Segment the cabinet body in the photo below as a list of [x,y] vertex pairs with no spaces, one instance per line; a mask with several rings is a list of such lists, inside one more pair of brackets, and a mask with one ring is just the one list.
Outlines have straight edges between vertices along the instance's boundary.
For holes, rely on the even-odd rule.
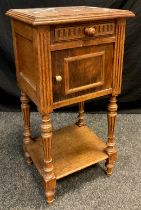
[[[121,88],[122,67],[124,46],[125,28],[125,19],[111,20],[88,22],[76,24],[62,25],[40,26],[32,26],[13,19],[13,32],[16,60],[18,84],[21,89],[25,92],[26,91],[29,96],[43,113],[52,111],[55,108],[71,104],[112,93],[120,94]],[[84,29],[92,27],[96,29],[95,33],[93,36],[86,34]],[[61,81],[57,81],[58,75],[61,79]]]

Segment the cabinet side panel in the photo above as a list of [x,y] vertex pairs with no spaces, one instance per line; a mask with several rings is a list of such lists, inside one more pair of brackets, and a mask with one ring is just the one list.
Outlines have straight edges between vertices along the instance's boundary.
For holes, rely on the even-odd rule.
[[17,78],[19,87],[36,103],[37,103],[36,90],[37,72],[35,68],[34,61],[33,47],[32,28],[26,24],[14,21],[12,22],[13,28],[13,37],[14,49],[16,66]]

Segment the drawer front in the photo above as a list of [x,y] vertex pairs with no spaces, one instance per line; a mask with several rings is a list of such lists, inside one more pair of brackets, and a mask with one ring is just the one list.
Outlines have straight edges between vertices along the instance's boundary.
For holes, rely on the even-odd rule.
[[113,22],[110,22],[106,23],[92,23],[80,25],[66,26],[61,26],[55,27],[54,32],[54,42],[66,41],[78,39],[89,38],[91,39],[96,37],[101,36],[114,35],[115,33],[115,23]]
[[52,61],[53,83],[53,101],[56,102],[75,97],[98,91],[107,89],[112,87],[112,83],[113,61],[113,44],[104,44],[106,45],[93,46],[70,49],[52,52]]

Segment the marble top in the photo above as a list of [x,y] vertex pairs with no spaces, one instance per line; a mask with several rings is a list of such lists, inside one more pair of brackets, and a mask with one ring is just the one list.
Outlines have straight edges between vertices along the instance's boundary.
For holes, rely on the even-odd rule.
[[7,15],[25,22],[28,22],[35,25],[44,24],[56,23],[63,22],[67,22],[84,20],[97,19],[114,18],[123,17],[134,16],[133,13],[127,10],[110,9],[106,8],[91,7],[83,6],[76,6],[72,7],[58,7],[42,8],[16,9],[12,9],[6,12]]

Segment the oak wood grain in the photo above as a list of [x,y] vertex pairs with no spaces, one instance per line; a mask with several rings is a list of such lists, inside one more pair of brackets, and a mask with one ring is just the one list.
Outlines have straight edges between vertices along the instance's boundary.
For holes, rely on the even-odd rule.
[[118,108],[116,103],[117,99],[116,101],[116,96],[112,96],[110,99],[110,101],[108,107],[108,115],[107,113],[108,121],[108,136],[107,147],[105,151],[106,151],[109,157],[108,158],[106,161],[106,172],[109,177],[112,173],[112,172],[115,162],[117,154],[115,147],[115,140],[114,133],[116,120],[117,112],[117,108]]
[[[100,36],[104,37],[108,35],[110,35],[109,37],[113,35],[114,37],[115,33],[115,23],[114,21],[100,22],[93,22],[95,21],[88,23],[78,24],[78,23],[67,26],[69,25],[64,25],[52,27],[52,31],[53,43],[58,43],[56,42],[68,41],[78,39],[78,40],[81,39],[83,40],[92,39],[96,38]],[[92,29],[92,31],[94,31],[93,35],[89,34],[89,30]]]
[[77,126],[82,127],[80,126],[85,126],[86,124],[84,118],[84,102],[83,101],[79,103],[79,108],[78,121],[76,123]]
[[[50,115],[48,114],[42,116],[41,133],[42,146],[43,150],[43,165],[44,177],[43,175],[44,181],[45,193],[48,203],[52,203],[54,199],[56,184],[56,178],[54,173],[54,169],[52,161],[52,127],[50,119]],[[37,155],[36,153],[35,155]]]
[[[100,161],[104,160],[108,158],[108,156],[105,151],[106,145],[106,144],[102,142],[102,140],[98,137],[86,126],[78,127],[77,125],[73,125],[62,129],[58,130],[53,133],[52,146],[52,150],[53,154],[52,157],[54,165],[54,172],[57,179],[63,178],[63,177],[82,169],[87,167]],[[33,161],[40,173],[44,176],[43,163],[44,160],[43,155],[43,150],[42,145],[41,138],[37,138],[34,142],[29,145],[28,146],[28,151],[32,157]]]
[[31,134],[30,123],[30,110],[29,99],[24,92],[21,92],[21,98],[20,96],[21,104],[22,114],[23,114],[24,130],[23,135],[24,137],[23,144],[24,142],[23,146],[25,157],[28,164],[32,164],[32,160],[27,150],[28,143],[29,144],[30,144],[32,140]]
[[9,10],[6,14],[13,18],[17,19],[30,24],[35,25],[55,24],[75,22],[85,21],[94,20],[113,19],[116,19],[122,17],[124,18],[129,17],[133,17],[134,15],[131,11],[125,10],[112,9],[95,7],[82,6],[79,6],[75,7],[67,7],[47,8],[43,8],[23,9],[13,9]]
[[[107,175],[111,175],[113,170],[117,153],[115,149],[114,131],[117,112],[116,98],[121,91],[122,73],[125,34],[126,18],[135,16],[132,12],[125,10],[120,10],[81,6],[74,7],[41,8],[29,9],[11,9],[6,14],[11,17],[13,41],[16,69],[17,83],[22,92],[21,98],[24,126],[24,149],[26,158],[28,163],[33,161],[43,179],[45,194],[48,203],[53,202],[55,196],[56,180],[106,159],[106,171]],[[86,125],[84,119],[84,101],[110,94],[110,101],[108,107],[108,137],[107,144],[103,143]],[[51,113],[54,109],[72,104],[79,103],[78,120],[75,125],[52,132]],[[30,128],[30,121],[29,98],[35,103],[42,117],[41,130],[41,137],[32,140]]]
[[[69,98],[71,102],[71,98],[77,97],[82,95],[86,95],[90,93],[108,89],[112,87],[113,64],[113,44],[106,44],[104,45],[92,46],[82,47],[57,51],[52,52],[52,66],[53,72],[52,70],[53,76],[52,74],[53,80],[53,102],[56,103],[62,101]],[[60,75],[62,78],[62,82],[56,82],[56,75]],[[78,79],[79,76],[79,81]]]

